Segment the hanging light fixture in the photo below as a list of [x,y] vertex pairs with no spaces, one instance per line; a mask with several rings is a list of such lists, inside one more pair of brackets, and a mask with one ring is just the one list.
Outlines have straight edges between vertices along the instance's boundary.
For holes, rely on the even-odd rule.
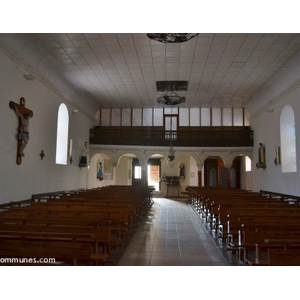
[[169,161],[173,162],[172,161],[174,160],[175,156],[173,149],[172,141],[171,139],[170,146],[170,150],[168,156]]
[[157,102],[162,104],[169,105],[177,105],[182,103],[186,101],[186,98],[178,95],[177,93],[171,90],[172,91],[169,91],[163,95],[161,97],[157,98]]
[[147,33],[148,38],[164,43],[180,43],[185,42],[197,36],[200,33]]

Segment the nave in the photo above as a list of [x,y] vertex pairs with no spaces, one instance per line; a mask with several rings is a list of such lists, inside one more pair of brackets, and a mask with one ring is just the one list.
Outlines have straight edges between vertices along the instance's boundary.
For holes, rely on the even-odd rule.
[[153,198],[154,202],[152,207],[145,217],[141,221],[127,247],[124,253],[116,265],[120,266],[226,266],[230,265],[221,251],[208,233],[191,207],[186,200],[175,200],[164,198]]

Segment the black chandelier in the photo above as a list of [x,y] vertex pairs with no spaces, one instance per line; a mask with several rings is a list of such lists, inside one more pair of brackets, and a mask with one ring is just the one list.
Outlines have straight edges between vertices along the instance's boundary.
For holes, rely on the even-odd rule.
[[162,104],[169,105],[177,105],[182,103],[186,101],[186,98],[178,95],[177,93],[171,90],[172,91],[169,91],[165,94],[158,98],[157,97],[157,102]]
[[200,33],[147,33],[148,38],[164,43],[180,43],[185,42],[197,36]]

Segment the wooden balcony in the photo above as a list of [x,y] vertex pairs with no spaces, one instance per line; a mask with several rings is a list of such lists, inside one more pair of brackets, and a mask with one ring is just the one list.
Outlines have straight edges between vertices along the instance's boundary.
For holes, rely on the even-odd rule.
[[188,147],[244,147],[253,146],[253,132],[250,127],[236,126],[188,127],[179,127],[176,132],[172,131],[165,132],[164,127],[138,127],[134,126],[128,127],[122,126],[118,127],[114,126],[103,127],[103,126],[90,129],[90,144],[107,145],[131,145],[154,146],[169,146],[171,139],[173,146]]

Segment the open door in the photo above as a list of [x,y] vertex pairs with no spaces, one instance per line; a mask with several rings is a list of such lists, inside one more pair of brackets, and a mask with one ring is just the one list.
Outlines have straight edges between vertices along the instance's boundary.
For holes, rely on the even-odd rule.
[[160,191],[161,189],[160,185],[161,171],[161,159],[149,159],[147,163],[147,185],[149,186],[153,186],[155,189],[155,191]]

